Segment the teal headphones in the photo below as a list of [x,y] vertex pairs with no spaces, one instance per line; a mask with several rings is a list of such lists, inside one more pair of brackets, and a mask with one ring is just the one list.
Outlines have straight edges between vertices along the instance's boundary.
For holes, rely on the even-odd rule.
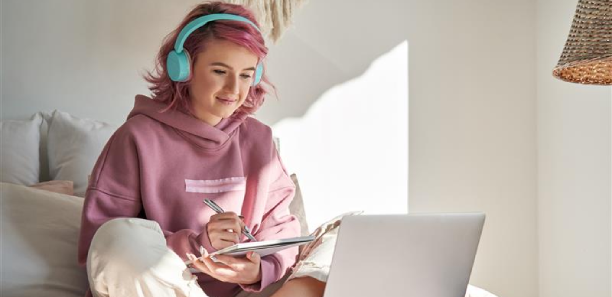
[[[170,52],[167,58],[167,71],[172,81],[183,82],[187,80],[190,74],[190,59],[188,53],[183,48],[184,42],[191,33],[209,22],[217,20],[231,20],[244,22],[251,24],[257,31],[261,31],[253,22],[246,18],[241,16],[230,14],[209,14],[195,19],[184,27],[179,34],[175,43],[174,50]],[[252,85],[255,86],[260,82],[263,72],[263,66],[261,62],[259,62],[255,71],[254,80]]]

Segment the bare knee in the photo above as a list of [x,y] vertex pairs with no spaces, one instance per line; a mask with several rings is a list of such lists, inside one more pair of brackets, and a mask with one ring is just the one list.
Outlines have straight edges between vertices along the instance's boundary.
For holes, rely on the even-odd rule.
[[314,278],[308,277],[301,277],[299,278],[291,279],[282,286],[272,297],[290,297],[288,296],[297,297],[322,297],[323,295],[326,283],[320,281]]

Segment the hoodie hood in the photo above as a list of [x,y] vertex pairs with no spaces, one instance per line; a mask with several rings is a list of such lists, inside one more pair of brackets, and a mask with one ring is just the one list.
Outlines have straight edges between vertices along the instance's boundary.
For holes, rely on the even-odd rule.
[[137,95],[135,99],[134,107],[128,116],[128,120],[133,117],[141,114],[172,127],[176,129],[178,133],[184,136],[190,141],[203,148],[212,149],[216,149],[226,144],[237,131],[239,126],[243,123],[247,116],[234,116],[222,119],[217,125],[212,126],[196,118],[178,110],[170,109],[162,113],[161,110],[165,109],[167,105],[143,95]]

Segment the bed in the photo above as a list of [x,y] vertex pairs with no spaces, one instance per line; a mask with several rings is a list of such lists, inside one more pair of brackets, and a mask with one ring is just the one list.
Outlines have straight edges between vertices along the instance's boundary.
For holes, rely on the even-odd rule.
[[[105,144],[117,127],[101,121],[76,117],[68,113],[56,110],[52,112],[38,112],[29,119],[20,121],[8,120],[0,122],[2,149],[0,153],[1,162],[0,189],[1,193],[0,246],[1,271],[0,296],[6,297],[37,296],[59,297],[84,296],[88,286],[85,269],[77,265],[77,244],[80,225],[81,210],[90,172]],[[295,197],[290,207],[291,212],[300,220],[303,235],[309,234],[297,176],[291,175],[297,187]],[[474,286],[469,286],[466,295],[470,297],[495,297],[495,295]]]

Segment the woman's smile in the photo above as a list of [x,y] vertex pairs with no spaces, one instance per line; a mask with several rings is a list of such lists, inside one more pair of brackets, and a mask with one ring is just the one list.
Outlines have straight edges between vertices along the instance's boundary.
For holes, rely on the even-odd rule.
[[232,99],[228,97],[216,97],[216,99],[220,102],[225,105],[231,105],[235,104],[238,100],[236,99]]

